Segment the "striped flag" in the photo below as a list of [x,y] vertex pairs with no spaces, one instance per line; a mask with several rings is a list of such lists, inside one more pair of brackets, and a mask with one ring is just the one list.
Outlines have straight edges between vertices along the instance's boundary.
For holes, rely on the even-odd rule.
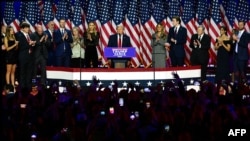
[[31,25],[30,28],[31,32],[35,32],[35,28],[36,24],[38,24],[40,20],[40,13],[38,5],[38,1],[31,1],[27,2],[27,11],[26,22],[30,24]]
[[27,2],[23,1],[21,1],[20,4],[19,14],[18,18],[19,22],[25,21],[25,20],[27,13],[27,9],[26,11],[27,7]]
[[44,12],[43,19],[43,23],[45,26],[50,22],[48,21],[53,21],[54,19],[54,15],[52,9],[53,11],[52,6],[52,5],[51,1],[45,1],[44,4]]
[[[97,28],[97,31],[99,31],[100,23],[98,19],[97,8],[97,1],[95,0],[90,0],[88,4],[87,15],[86,14],[86,19],[88,23],[90,22],[94,22]],[[100,41],[98,47],[97,45],[98,58],[100,59],[103,57],[101,56],[103,53],[103,51],[100,45],[101,45]]]
[[113,12],[113,21],[112,25],[116,30],[116,26],[123,23],[124,19],[124,15],[123,11],[124,13],[123,6],[123,0],[118,0],[114,1],[114,6],[113,6],[114,8],[112,12]]
[[3,20],[3,24],[6,25],[11,25],[14,29],[14,30],[16,33],[19,29],[19,25],[18,25],[19,23],[17,19],[15,18],[14,3],[13,1],[9,2],[6,2],[5,7],[5,9],[3,17],[4,17]]
[[190,61],[191,49],[190,50],[189,46],[191,39],[192,35],[196,33],[196,28],[197,28],[195,20],[194,1],[195,0],[185,0],[184,3],[182,19],[183,21],[182,27],[183,25],[187,30],[187,41],[184,47],[186,54],[185,60],[185,64],[190,65]]
[[131,0],[128,5],[129,5],[128,10],[127,16],[125,22],[125,33],[130,37],[131,43],[132,46],[135,47],[136,51],[136,57],[133,57],[131,61],[132,61],[132,66],[135,67],[139,67],[141,58],[140,55],[140,30],[139,23],[138,6],[138,2],[135,0]]
[[76,0],[74,4],[73,12],[72,27],[78,27],[80,31],[79,31],[82,36],[84,31],[84,30],[82,18],[81,11],[81,2],[80,4],[79,0]]
[[248,1],[246,0],[239,0],[238,7],[237,5],[236,19],[239,21],[244,21],[246,23],[245,26],[246,31],[250,32],[250,5]]
[[57,5],[56,9],[57,8],[55,17],[54,21],[56,29],[60,27],[59,24],[59,20],[63,18],[64,20],[65,18],[66,23],[65,27],[70,30],[71,28],[70,16],[68,15],[70,15],[70,11],[69,11],[71,7],[71,4],[70,6],[69,1],[65,0],[61,0],[57,2],[59,3],[55,4]]
[[99,11],[98,14],[101,25],[100,32],[100,46],[102,50],[101,54],[102,58],[103,65],[104,64],[106,64],[107,60],[107,58],[105,58],[103,52],[104,48],[108,45],[109,36],[113,33],[115,32],[115,28],[112,27],[111,14],[112,16],[111,10],[112,12],[111,6],[112,8],[111,3],[112,3],[111,0],[101,0],[99,3],[100,6],[98,10]]
[[143,64],[145,67],[149,67],[152,62],[152,52],[151,41],[152,35],[154,31],[153,31],[152,27],[154,27],[151,20],[151,4],[150,0],[142,0],[140,6],[140,26],[140,33],[141,51],[141,56]]
[[[245,28],[247,32],[250,32],[250,2],[246,0],[239,0],[237,11],[236,15],[236,19],[239,21],[244,21],[245,23]],[[248,45],[248,51],[250,55],[250,42]],[[250,59],[248,59],[248,66],[250,66]]]
[[[222,11],[223,9],[225,10],[221,12],[223,12],[223,17],[224,17],[226,18],[223,18],[227,20],[223,21],[225,24],[228,30],[228,32],[230,35],[233,27],[234,29],[236,17],[236,13],[235,11],[237,8],[237,2],[234,0],[224,0],[222,4],[224,5],[222,6],[221,7]],[[225,15],[224,13],[225,11]]]
[[155,30],[155,28],[157,24],[157,23],[161,23],[164,22],[165,18],[166,18],[166,14],[164,10],[164,4],[162,0],[155,0],[153,8],[153,14],[152,12],[153,20],[153,24],[156,25],[152,28]]
[[167,20],[166,26],[168,32],[169,30],[172,26],[172,17],[175,16],[180,16],[180,7],[181,5],[180,0],[169,0],[168,5],[169,3],[168,8],[169,6]]
[[81,17],[83,24],[83,28],[82,30],[81,28],[82,32],[86,31],[86,30],[88,27],[87,18],[86,20],[86,15],[88,7],[88,3],[87,0],[80,0],[79,3],[80,3],[81,11]]
[[[165,28],[165,32],[167,32],[169,30],[170,26],[169,27],[166,19],[167,15],[167,14],[165,10],[166,8],[167,10],[166,6],[167,8],[166,2],[165,2],[161,0],[156,0],[153,5],[153,9],[152,16],[153,16],[152,20],[153,28],[152,26],[153,34],[156,29],[156,25],[159,23],[161,23]],[[166,60],[166,64],[167,66],[171,66],[171,62],[169,57],[169,53],[167,52],[166,51],[167,56]]]
[[203,25],[205,28],[205,33],[208,33],[209,23],[208,19],[209,17],[209,7],[208,0],[199,0],[198,3],[197,8],[197,12],[196,16],[197,20],[196,20],[198,23],[198,25]]
[[210,59],[211,59],[209,63],[212,64],[216,64],[216,53],[214,49],[215,44],[216,40],[216,39],[220,34],[220,29],[219,31],[221,20],[222,22],[220,11],[220,6],[221,2],[218,0],[213,0],[212,3],[212,8],[210,21],[209,30],[209,34],[211,38],[211,47],[209,51],[210,55]]

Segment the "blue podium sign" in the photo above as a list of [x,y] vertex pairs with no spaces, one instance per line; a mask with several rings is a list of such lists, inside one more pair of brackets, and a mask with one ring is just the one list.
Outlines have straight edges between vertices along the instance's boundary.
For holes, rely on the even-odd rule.
[[104,56],[107,58],[129,58],[134,57],[136,56],[136,52],[134,47],[125,47],[119,48],[109,47],[105,47],[104,50]]

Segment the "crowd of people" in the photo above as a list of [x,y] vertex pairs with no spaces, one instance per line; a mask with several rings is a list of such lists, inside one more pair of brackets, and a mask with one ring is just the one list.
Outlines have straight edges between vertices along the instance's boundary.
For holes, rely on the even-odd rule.
[[143,87],[129,84],[118,92],[118,84],[116,81],[112,87],[99,85],[98,79],[94,77],[93,82],[91,86],[81,87],[78,81],[67,81],[61,82],[53,81],[45,87],[40,86],[36,81],[32,84],[32,90],[25,94],[18,91],[14,94],[7,94],[8,90],[2,93],[1,126],[2,124],[1,140],[10,141],[15,141],[19,140],[26,141],[80,141],[84,140],[89,141],[182,141],[219,141],[229,139],[233,136],[228,131],[236,129],[246,129],[247,133],[241,138],[233,137],[240,140],[249,139],[250,115],[250,83],[236,84],[224,83],[217,86],[212,82],[201,83],[199,92],[193,89],[186,90],[182,81],[177,74],[174,74],[175,78],[173,81],[165,81],[159,84],[155,87]]

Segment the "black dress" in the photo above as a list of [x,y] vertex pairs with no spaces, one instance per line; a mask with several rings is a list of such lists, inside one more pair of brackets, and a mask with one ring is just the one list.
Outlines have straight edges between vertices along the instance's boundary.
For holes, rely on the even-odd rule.
[[[17,61],[18,56],[17,58],[17,52],[16,48],[12,48],[11,50],[7,51],[6,52],[6,64],[17,64],[17,63],[18,59]],[[8,45],[9,47],[14,45],[15,44],[15,40],[8,40]]]
[[90,33],[92,40],[92,41],[88,39],[87,38],[87,32],[85,32],[84,35],[84,43],[86,48],[85,49],[85,66],[86,68],[90,68],[92,63],[93,67],[93,68],[97,68],[98,66],[98,59],[97,46],[99,42],[99,35],[98,31],[97,34],[93,33]]
[[[221,82],[223,80],[229,81],[230,79],[230,51],[228,51],[222,46],[220,46],[217,51],[217,64],[215,80],[217,83]],[[225,45],[230,44],[232,44],[232,41],[230,40],[226,40],[224,41],[223,41]]]

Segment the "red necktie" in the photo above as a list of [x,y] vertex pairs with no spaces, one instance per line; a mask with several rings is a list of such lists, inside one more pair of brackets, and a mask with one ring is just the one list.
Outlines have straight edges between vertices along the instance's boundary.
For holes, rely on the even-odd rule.
[[[30,39],[29,35],[26,35],[26,38],[29,44],[30,41]],[[30,47],[29,49],[29,53],[33,52],[32,51]]]
[[30,41],[29,35],[26,35],[26,38],[29,43]]
[[121,40],[121,35],[119,35],[118,43],[118,47],[122,48],[120,47],[122,47]]

